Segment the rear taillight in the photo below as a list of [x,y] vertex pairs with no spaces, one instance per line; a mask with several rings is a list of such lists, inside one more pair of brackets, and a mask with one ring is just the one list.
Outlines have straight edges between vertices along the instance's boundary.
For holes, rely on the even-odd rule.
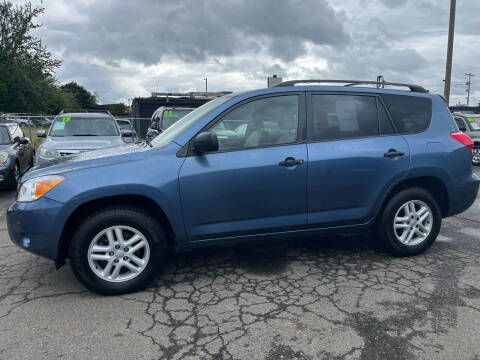
[[466,134],[462,132],[458,131],[459,132],[451,132],[450,135],[453,138],[463,144],[473,153],[474,146],[473,142],[470,137]]

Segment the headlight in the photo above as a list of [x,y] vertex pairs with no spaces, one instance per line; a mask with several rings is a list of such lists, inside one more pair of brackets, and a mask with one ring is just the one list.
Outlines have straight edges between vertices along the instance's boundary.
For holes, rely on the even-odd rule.
[[60,157],[60,153],[56,150],[54,149],[50,149],[42,147],[40,150],[40,156],[44,158],[55,158]]
[[0,166],[3,166],[7,164],[8,160],[8,153],[1,151],[0,154]]
[[26,181],[21,186],[17,196],[17,201],[22,202],[29,202],[37,200],[53,188],[62,182],[66,178],[59,175],[48,175],[46,176],[37,177]]

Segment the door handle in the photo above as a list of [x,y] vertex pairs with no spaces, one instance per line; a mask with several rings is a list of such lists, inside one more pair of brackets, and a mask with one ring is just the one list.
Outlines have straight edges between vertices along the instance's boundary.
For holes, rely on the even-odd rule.
[[394,149],[390,149],[388,152],[384,153],[384,157],[394,158],[395,157],[399,157],[405,155],[405,153],[400,151],[398,151]]
[[302,159],[295,159],[292,157],[288,157],[283,161],[278,162],[279,166],[287,166],[287,167],[291,166],[300,165],[304,163],[304,160]]

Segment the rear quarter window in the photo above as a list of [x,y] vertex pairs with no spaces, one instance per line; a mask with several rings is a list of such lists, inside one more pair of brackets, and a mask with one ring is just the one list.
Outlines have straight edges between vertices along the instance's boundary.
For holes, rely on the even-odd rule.
[[416,133],[424,131],[428,128],[432,114],[432,104],[431,99],[413,96],[399,95],[381,94],[382,97],[400,133]]

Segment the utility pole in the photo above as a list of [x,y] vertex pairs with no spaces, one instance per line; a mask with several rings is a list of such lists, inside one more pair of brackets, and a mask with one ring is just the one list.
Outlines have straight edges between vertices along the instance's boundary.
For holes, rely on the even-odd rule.
[[205,80],[205,92],[207,95],[208,91],[208,79],[206,78],[202,79]]
[[450,8],[449,30],[448,37],[447,58],[445,79],[444,96],[447,100],[447,104],[449,104],[450,91],[451,81],[452,59],[453,50],[454,32],[455,18],[456,0],[451,0]]
[[470,91],[471,83],[471,77],[475,76],[471,72],[464,75],[468,76],[468,80],[466,84],[467,86],[466,93],[467,91],[467,106],[469,106]]

